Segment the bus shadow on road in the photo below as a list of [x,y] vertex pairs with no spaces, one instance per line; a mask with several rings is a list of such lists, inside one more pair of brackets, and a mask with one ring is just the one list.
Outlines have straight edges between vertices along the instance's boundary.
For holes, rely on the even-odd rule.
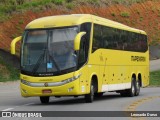
[[101,97],[97,97],[93,100],[95,101],[99,101],[108,100],[119,99],[124,98],[119,94],[109,94],[111,95],[106,94]]
[[[49,103],[45,104],[34,104],[37,105],[65,105],[80,104],[84,104],[85,102],[85,100],[83,96],[80,96],[75,98],[73,97],[66,97],[56,98],[52,97],[54,98],[51,97],[51,99]],[[102,95],[104,96],[94,98],[93,104],[95,101],[95,103],[98,102],[110,100],[109,101],[111,100],[117,99],[121,99],[125,98],[119,95],[121,94],[112,94],[114,95],[110,94],[109,95],[107,94]]]

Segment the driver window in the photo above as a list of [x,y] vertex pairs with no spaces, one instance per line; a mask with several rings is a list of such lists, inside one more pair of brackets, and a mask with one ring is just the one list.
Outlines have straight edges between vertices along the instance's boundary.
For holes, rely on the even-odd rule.
[[87,33],[83,36],[82,36],[80,45],[79,56],[79,63],[78,61],[79,65],[78,66],[80,67],[87,62],[89,49],[90,36],[91,28],[91,23],[83,23],[80,27],[80,31],[83,32],[83,31]]
[[87,56],[86,51],[86,46],[85,37],[83,36],[81,40],[80,48],[79,55],[79,63],[81,66],[84,62],[85,64],[86,58],[87,60],[86,54]]

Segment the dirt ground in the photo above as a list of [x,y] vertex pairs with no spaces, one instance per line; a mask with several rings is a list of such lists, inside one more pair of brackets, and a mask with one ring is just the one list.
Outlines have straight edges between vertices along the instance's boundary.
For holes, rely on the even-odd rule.
[[98,6],[86,5],[76,6],[72,9],[70,10],[58,8],[44,10],[44,11],[37,12],[31,11],[27,11],[23,13],[19,13],[15,14],[8,20],[2,23],[0,23],[0,49],[7,50],[5,51],[10,51],[10,44],[13,39],[14,38],[19,36],[22,35],[26,25],[31,21],[37,18],[47,16],[66,14],[80,14],[84,13],[87,14],[91,14],[99,16],[116,21],[135,28],[141,29],[147,32],[150,43],[152,41],[156,41],[160,43],[160,2],[148,1],[147,2],[141,3],[137,3],[130,6],[118,5],[104,6],[106,5]]

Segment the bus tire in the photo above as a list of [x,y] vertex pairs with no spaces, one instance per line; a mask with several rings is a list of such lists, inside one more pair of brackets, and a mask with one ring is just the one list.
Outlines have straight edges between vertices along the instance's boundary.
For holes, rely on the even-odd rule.
[[138,81],[140,80],[136,81],[136,87],[135,92],[135,96],[138,96],[140,92],[140,81]]
[[40,99],[41,103],[44,104],[49,103],[49,98],[51,97],[47,96],[41,96]]
[[85,95],[85,102],[88,103],[92,103],[94,99],[94,91],[95,87],[93,83],[93,82],[92,80],[90,87],[90,93]]
[[131,88],[127,90],[127,96],[132,97],[135,95],[136,87],[136,82],[135,78],[132,78],[131,84]]

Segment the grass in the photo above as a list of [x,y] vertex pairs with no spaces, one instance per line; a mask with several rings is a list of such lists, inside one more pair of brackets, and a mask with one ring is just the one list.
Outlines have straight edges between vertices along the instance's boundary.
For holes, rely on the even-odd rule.
[[66,1],[64,0],[52,0],[53,3],[57,5],[61,5]]
[[1,56],[0,57],[0,82],[14,81],[19,79],[19,73],[18,69],[14,68],[13,66],[9,64],[5,61],[3,60]]
[[123,17],[127,17],[126,18],[130,17],[130,13],[128,12],[122,12],[119,14]]
[[156,71],[154,72],[150,72],[150,86],[160,86],[160,71]]
[[[36,11],[41,10],[43,10],[43,8],[47,8],[47,10],[49,5],[49,8],[54,8],[56,4],[56,6],[63,6],[65,8],[69,9],[73,9],[75,6],[80,5],[82,4],[80,3],[87,4],[92,4],[96,6],[103,5],[121,4],[126,5],[131,5],[135,3],[139,3],[147,1],[150,1],[148,0],[111,0],[113,1],[109,0],[27,0],[23,1],[20,5],[18,2],[20,0],[2,0],[4,1],[0,1],[0,22],[2,22],[10,18],[10,16],[16,12],[23,12],[28,10],[32,10],[36,12]],[[125,17],[129,17],[129,14],[127,13],[122,13],[122,16]],[[115,14],[112,14],[112,16],[115,16]],[[155,0],[153,1],[157,1],[159,0]]]
[[68,9],[73,9],[74,5],[73,3],[67,3],[66,6]]

